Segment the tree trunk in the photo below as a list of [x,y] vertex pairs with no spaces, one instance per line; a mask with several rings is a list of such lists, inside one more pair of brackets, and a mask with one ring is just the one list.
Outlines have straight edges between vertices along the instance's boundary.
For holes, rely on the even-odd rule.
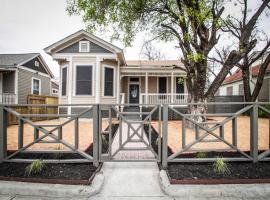
[[[197,122],[202,122],[206,121],[206,117],[204,116],[201,115],[204,114],[207,112],[207,107],[204,103],[206,102],[206,100],[204,96],[204,89],[202,93],[202,91],[201,88],[204,87],[205,83],[204,79],[202,77],[200,78],[193,78],[197,76],[195,76],[190,74],[188,74],[187,79],[187,87],[189,92],[188,97],[188,103],[190,103],[188,106],[188,113],[192,115],[189,118]],[[195,124],[193,122],[187,121],[186,125],[190,128],[194,128],[195,126]]]

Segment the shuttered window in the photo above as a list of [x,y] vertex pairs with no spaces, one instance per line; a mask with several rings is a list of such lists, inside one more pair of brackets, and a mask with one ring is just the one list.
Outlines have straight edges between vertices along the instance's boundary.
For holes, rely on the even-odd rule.
[[92,95],[92,66],[88,65],[78,65],[76,69],[76,95]]
[[67,82],[67,68],[63,68],[62,71],[62,84],[61,82],[62,88],[62,92],[61,90],[62,96],[66,96]]
[[113,88],[114,80],[113,81],[114,77],[114,69],[105,67],[105,71],[104,74],[105,72],[104,81],[104,96],[113,96],[114,94]]

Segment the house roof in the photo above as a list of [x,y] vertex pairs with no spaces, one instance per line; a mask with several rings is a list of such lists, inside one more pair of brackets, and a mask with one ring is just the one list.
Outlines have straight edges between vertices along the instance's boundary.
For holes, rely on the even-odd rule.
[[0,66],[3,67],[15,67],[19,65],[23,64],[39,55],[39,53],[27,53],[25,54],[0,54]]
[[52,55],[55,50],[67,43],[75,39],[80,38],[87,38],[93,41],[93,42],[101,44],[111,51],[116,53],[116,54],[120,55],[124,63],[125,61],[124,55],[122,49],[100,38],[84,30],[80,30],[60,40],[45,48],[44,49],[44,50],[47,54]]
[[21,66],[31,60],[37,57],[39,58],[39,59],[43,64],[47,73],[52,77],[54,77],[54,76],[46,63],[42,57],[39,53],[23,53],[21,54],[0,54],[0,67],[11,68],[15,68],[19,66]]
[[[227,84],[240,80],[242,80],[242,72],[239,68],[237,71],[230,76],[229,76],[223,81],[223,85],[226,84]],[[251,72],[252,70],[252,76],[257,76],[259,72],[260,66],[262,65],[258,65],[253,67],[252,66]],[[269,64],[266,70],[266,72],[270,72],[270,64]]]
[[179,60],[127,60],[126,62],[127,66],[132,66],[132,67],[136,66],[143,67],[150,67],[148,66],[155,67],[172,67],[170,66],[178,67],[182,69],[184,69],[184,64]]

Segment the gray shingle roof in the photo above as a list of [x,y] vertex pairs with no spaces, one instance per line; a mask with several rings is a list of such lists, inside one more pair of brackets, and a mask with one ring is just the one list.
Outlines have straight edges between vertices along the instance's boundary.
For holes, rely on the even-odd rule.
[[0,54],[0,66],[7,67],[16,67],[16,65],[24,62],[27,61],[32,58],[40,54],[36,53],[28,53],[26,54]]

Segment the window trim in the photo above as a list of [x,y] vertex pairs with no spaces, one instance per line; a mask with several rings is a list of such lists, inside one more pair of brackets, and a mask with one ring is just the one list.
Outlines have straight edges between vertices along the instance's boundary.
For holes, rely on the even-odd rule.
[[31,83],[32,81],[31,86],[31,94],[34,94],[34,87],[33,89],[34,84],[34,80],[37,80],[39,83],[39,91],[38,95],[41,95],[41,79],[40,79],[33,77],[32,76],[32,80]]
[[[82,53],[89,53],[90,51],[90,41],[79,41],[79,52]],[[82,51],[82,47],[81,49],[82,44],[87,44],[87,50],[86,51]]]
[[[74,66],[73,81],[74,79],[73,84],[73,93],[72,91],[73,97],[92,97],[96,96],[93,94],[95,94],[94,87],[94,77],[95,79],[94,71],[94,67],[95,67],[94,63],[85,63],[81,62],[83,63],[77,63],[72,66]],[[92,93],[91,95],[87,94],[78,94],[78,95],[76,94],[77,80],[76,81],[77,73],[77,66],[91,66],[92,74],[91,87],[92,85]]]
[[[102,97],[107,98],[115,98],[116,96],[116,72],[115,74],[116,70],[116,67],[107,65],[103,65],[102,70],[103,75],[102,76]],[[108,68],[113,69],[113,95],[111,96],[105,95],[105,69]]]
[[[68,73],[69,69],[68,69],[67,65],[64,65],[61,69],[61,74],[60,78],[61,76],[60,85],[60,95],[63,97],[67,97],[68,85]],[[66,67],[66,94],[64,95],[62,94],[62,90],[63,84],[62,86],[63,74],[63,69],[65,69]]]

